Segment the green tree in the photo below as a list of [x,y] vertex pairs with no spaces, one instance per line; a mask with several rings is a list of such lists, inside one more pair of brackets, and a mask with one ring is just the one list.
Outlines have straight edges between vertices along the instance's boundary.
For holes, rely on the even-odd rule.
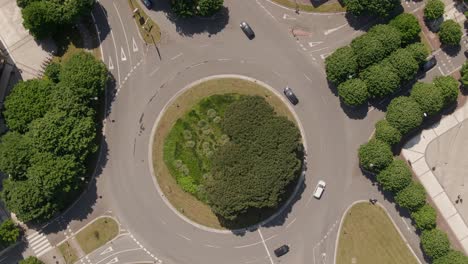
[[389,25],[379,24],[371,28],[367,34],[376,39],[380,41],[382,44],[384,56],[387,56],[398,49],[401,45],[401,34],[399,30]]
[[107,78],[107,70],[104,64],[96,59],[92,54],[83,51],[73,55],[66,61],[65,61],[60,72],[60,81],[63,85],[71,87],[82,100],[88,102],[94,98],[99,96],[103,93]]
[[351,42],[351,46],[356,57],[357,62],[360,68],[364,69],[371,65],[381,61],[388,55],[386,52],[387,51],[381,41],[370,34],[365,34],[356,38]]
[[404,135],[421,125],[423,121],[423,112],[420,107],[418,103],[411,98],[401,96],[403,97],[398,97],[392,100],[387,109],[386,119],[392,127],[394,127],[400,131]]
[[8,219],[3,222],[0,226],[0,244],[5,247],[7,247],[15,243],[18,239],[20,235],[20,230],[18,226],[10,219]]
[[401,43],[404,45],[411,43],[418,39],[421,31],[421,28],[416,17],[412,14],[408,13],[402,13],[390,21],[389,25],[399,30],[401,37]]
[[375,138],[390,145],[391,146],[393,146],[401,141],[402,136],[400,132],[395,128],[390,125],[386,119],[378,121],[375,125]]
[[450,243],[446,233],[436,228],[435,229],[423,231],[421,237],[421,244],[424,251],[427,256],[434,260],[442,257],[448,254],[450,250]]
[[443,107],[446,107],[451,105],[455,103],[457,100],[459,92],[459,83],[456,79],[451,76],[438,76],[434,78],[434,85],[439,89],[441,94],[443,98]]
[[420,82],[417,82],[412,88],[410,97],[416,101],[419,105],[422,111],[429,116],[435,115],[441,111],[443,106],[444,100],[439,89],[433,84]]
[[347,11],[356,16],[376,16],[387,17],[394,10],[400,5],[400,1],[396,0],[344,0],[345,6],[346,4]]
[[411,44],[406,47],[405,49],[411,52],[411,53],[413,57],[418,63],[420,65],[426,62],[426,58],[429,56],[429,52],[427,48],[424,45],[424,44],[418,42],[418,43]]
[[439,34],[439,38],[442,44],[444,44],[452,46],[456,46],[460,45],[461,38],[463,34],[461,28],[461,27],[458,23],[453,20],[450,19],[443,22],[438,33]]
[[358,66],[356,58],[352,48],[348,46],[346,46],[338,49],[325,59],[326,71],[328,80],[337,85],[357,75],[358,70]]
[[33,256],[31,256],[25,259],[20,261],[19,264],[45,264],[42,261]]
[[34,120],[43,116],[50,108],[50,95],[54,88],[54,84],[48,81],[39,79],[34,79],[18,83],[13,89],[9,96],[5,99],[5,109],[3,113],[8,127],[12,131],[16,131],[23,133],[27,131],[30,123]]
[[426,202],[426,192],[423,186],[418,183],[412,182],[395,196],[395,200],[398,205],[411,211],[412,212],[416,211],[423,206]]
[[31,128],[27,135],[31,139],[31,143],[34,149],[39,152],[50,152],[58,156],[68,155],[72,155],[80,161],[84,161],[90,153],[94,153],[97,149],[95,141],[96,131],[96,127],[93,118],[89,117],[84,117],[70,116],[67,112],[58,110],[51,110],[43,118],[35,120],[31,125]]
[[444,3],[440,0],[429,0],[426,4],[425,8],[424,9],[424,17],[428,20],[435,20],[439,18],[443,15],[445,7]]
[[423,205],[420,209],[416,211],[411,213],[411,216],[415,223],[415,226],[420,230],[430,230],[436,227],[436,223],[437,213],[435,209],[430,205],[428,204]]
[[195,15],[195,2],[192,0],[171,0],[171,10],[179,17],[187,18]]
[[354,107],[362,105],[368,101],[369,95],[367,88],[366,83],[360,79],[351,79],[343,83],[338,86],[338,95],[346,105]]
[[29,30],[29,31],[34,37],[39,39],[44,38],[56,33],[58,26],[62,23],[62,19],[60,13],[60,5],[54,1],[35,1],[30,3],[22,10],[23,24],[25,28]]
[[393,155],[391,149],[389,145],[383,142],[376,139],[371,139],[368,143],[361,145],[358,152],[360,165],[365,169],[369,171],[377,173],[384,169],[391,164],[393,159]]
[[434,260],[433,263],[434,264],[464,264],[468,263],[468,257],[466,256],[461,252],[453,250],[450,250],[447,254],[441,257]]
[[370,67],[360,74],[367,86],[367,88],[371,98],[382,98],[396,92],[400,84],[400,80],[397,74],[393,68],[384,64],[377,64]]
[[44,76],[49,80],[55,83],[58,83],[59,81],[59,77],[61,68],[61,64],[56,62],[50,62],[52,63],[48,64],[44,72]]
[[411,171],[408,167],[405,162],[399,159],[394,159],[391,164],[377,175],[377,180],[384,190],[389,191],[395,194],[407,187],[411,182],[411,178],[412,176]]
[[198,2],[198,6],[199,14],[203,16],[210,16],[219,11],[223,5],[224,0],[199,0]]
[[468,61],[464,63],[462,67],[460,72],[461,74],[461,82],[464,87],[468,87]]
[[13,180],[23,179],[27,170],[30,165],[30,160],[32,155],[30,142],[26,137],[16,132],[9,132],[0,138],[0,170],[10,176]]
[[411,52],[405,49],[399,49],[390,55],[389,60],[390,63],[396,71],[401,81],[407,81],[412,80],[415,76],[419,68],[418,62],[414,59]]

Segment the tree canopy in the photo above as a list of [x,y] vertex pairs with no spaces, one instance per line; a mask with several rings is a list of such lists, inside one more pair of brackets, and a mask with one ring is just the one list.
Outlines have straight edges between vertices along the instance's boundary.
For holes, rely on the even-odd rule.
[[14,244],[19,238],[20,236],[20,231],[19,227],[10,219],[6,219],[8,220],[3,221],[1,225],[0,226],[0,243],[3,247],[7,247]]
[[450,250],[447,254],[434,260],[433,263],[434,264],[464,264],[468,263],[468,256],[465,256],[462,252],[453,250]]
[[379,172],[384,169],[389,165],[390,165],[393,159],[393,155],[391,149],[389,145],[383,142],[376,139],[371,139],[368,143],[361,145],[358,152],[360,165],[365,169],[372,172]]
[[381,63],[383,64],[377,64],[370,67],[360,74],[366,85],[371,98],[381,98],[389,95],[397,91],[400,83],[400,79],[396,72],[394,68],[388,65]]
[[229,136],[230,141],[218,149],[213,156],[212,176],[207,179],[206,186],[208,200],[213,212],[227,220],[234,220],[249,209],[272,208],[276,207],[280,201],[287,185],[297,179],[301,166],[301,160],[298,153],[300,142],[300,133],[296,126],[290,121],[275,114],[272,107],[262,98],[249,96],[234,102],[228,106],[225,112],[222,127],[223,133]]
[[424,251],[427,256],[434,260],[442,257],[448,254],[450,250],[450,243],[446,233],[445,233],[439,229],[435,228],[435,229],[423,231],[421,237],[421,244]]
[[223,5],[224,0],[171,0],[171,9],[177,16],[186,18],[187,17],[191,17],[196,15],[205,16],[210,16],[214,14],[220,10]]
[[433,84],[427,83],[417,82],[413,87],[411,91],[411,98],[415,100],[419,105],[422,111],[428,115],[428,116],[432,116],[438,113],[442,110],[444,99],[441,94],[440,90]]
[[394,10],[401,5],[399,0],[344,0],[345,6],[346,4],[347,11],[356,16],[374,16],[387,17]]
[[453,20],[450,19],[443,22],[438,33],[439,34],[439,38],[442,44],[445,44],[451,46],[456,46],[460,45],[461,38],[463,34],[462,31],[461,27],[458,23]]
[[420,65],[424,63],[429,55],[429,51],[428,50],[424,45],[424,44],[417,42],[419,43],[415,43],[408,45],[405,49],[409,51],[410,51],[413,57],[418,63]]
[[198,8],[200,15],[205,16],[210,16],[219,11],[223,5],[224,0],[198,0]]
[[445,7],[444,3],[440,0],[429,0],[426,4],[424,10],[424,17],[429,20],[435,20],[439,18],[443,15]]
[[338,86],[338,95],[346,105],[354,107],[362,105],[366,103],[369,97],[369,94],[367,88],[366,83],[360,79],[351,79],[343,83]]
[[384,190],[389,191],[395,194],[407,187],[411,182],[411,171],[408,167],[405,162],[399,159],[394,159],[391,164],[377,175],[377,180]]
[[389,25],[395,28],[400,32],[401,38],[401,43],[404,45],[411,43],[418,39],[421,28],[416,17],[412,14],[408,13],[402,13],[390,21]]
[[451,76],[438,76],[434,78],[434,84],[439,90],[443,98],[443,107],[446,107],[451,105],[455,103],[457,100],[459,92],[459,83],[456,79]]
[[394,127],[400,131],[404,135],[414,129],[421,125],[423,121],[423,112],[420,107],[418,103],[411,98],[402,96],[403,97],[398,97],[392,100],[387,109],[386,119],[392,127]]
[[371,65],[379,62],[386,57],[387,54],[383,44],[379,39],[375,38],[370,34],[365,34],[356,38],[351,42],[351,46],[353,50],[356,55],[356,59],[360,68],[364,69]]
[[412,80],[415,76],[419,68],[418,62],[414,58],[409,50],[403,49],[399,49],[392,53],[388,58],[390,63],[395,70],[399,77],[401,81],[405,81],[404,82]]
[[466,87],[468,86],[468,61],[464,63],[462,67],[460,72],[461,74],[461,79],[460,79],[463,86]]
[[390,145],[391,146],[393,146],[401,141],[402,136],[400,132],[395,128],[390,125],[386,119],[378,121],[375,125],[375,138]]
[[415,226],[420,230],[430,230],[436,227],[436,223],[437,213],[435,209],[430,205],[426,204],[418,210],[410,214],[415,223]]
[[367,34],[381,42],[383,47],[383,51],[386,57],[392,53],[392,52],[397,50],[401,45],[401,34],[399,30],[389,25],[379,24],[372,27]]
[[31,145],[29,140],[24,136],[16,132],[9,132],[0,138],[0,170],[8,175],[15,180],[19,180],[24,178],[26,172],[30,165],[30,160],[33,154],[31,151]]
[[398,205],[411,211],[412,212],[416,211],[423,206],[426,202],[426,192],[423,186],[418,183],[412,182],[402,190],[396,195],[395,200]]
[[345,46],[338,49],[325,59],[325,63],[327,76],[328,80],[337,85],[351,78],[356,76],[358,71],[358,66],[355,53],[351,47]]

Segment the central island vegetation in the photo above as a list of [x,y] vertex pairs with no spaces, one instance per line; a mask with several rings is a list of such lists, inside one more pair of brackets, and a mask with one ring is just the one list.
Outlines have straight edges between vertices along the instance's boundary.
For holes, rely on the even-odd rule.
[[296,125],[285,117],[277,115],[273,107],[263,97],[235,94],[218,94],[204,98],[174,124],[164,143],[164,161],[172,175],[183,190],[193,195],[202,202],[207,203],[218,217],[227,221],[236,221],[244,215],[252,211],[277,207],[284,198],[288,185],[297,179],[302,165],[302,149],[300,133]]

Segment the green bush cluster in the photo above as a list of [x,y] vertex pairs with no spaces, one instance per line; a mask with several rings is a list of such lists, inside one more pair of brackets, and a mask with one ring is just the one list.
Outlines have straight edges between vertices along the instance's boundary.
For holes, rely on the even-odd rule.
[[97,118],[95,109],[98,99],[102,96],[107,78],[107,72],[104,64],[96,59],[89,53],[81,52],[71,57],[61,66],[57,83],[49,81],[47,76],[43,79],[21,82],[15,86],[5,102],[5,119],[10,131],[0,138],[0,170],[11,176],[3,182],[3,190],[1,196],[9,210],[15,213],[19,219],[26,222],[35,220],[40,221],[49,219],[56,213],[65,207],[76,194],[82,181],[80,179],[85,172],[85,163],[90,154],[96,152],[97,148],[96,136],[96,124]]
[[423,118],[423,112],[420,106],[415,100],[410,97],[398,97],[392,100],[387,109],[386,115],[386,119],[391,126],[397,129],[404,135],[413,130],[417,128],[422,124]]
[[426,4],[426,5],[424,9],[424,17],[428,20],[435,20],[439,18],[444,14],[445,4],[440,0],[429,0]]
[[386,143],[391,146],[393,146],[401,141],[402,136],[400,132],[395,128],[390,125],[387,120],[379,120],[375,125],[375,138],[381,141]]
[[369,94],[366,83],[360,79],[352,79],[340,84],[338,87],[338,94],[341,99],[345,104],[349,106],[356,107],[362,105],[367,102],[368,98],[369,98]]
[[398,159],[394,159],[389,166],[382,170],[377,176],[377,180],[384,190],[392,192],[394,194],[396,194],[407,187],[411,182],[412,175],[410,170],[404,161]]
[[456,22],[450,19],[445,21],[441,24],[440,29],[438,33],[441,43],[450,46],[456,46],[460,45],[460,43],[462,36],[463,35],[461,26]]
[[411,213],[411,216],[415,223],[415,226],[420,230],[430,230],[436,227],[436,223],[437,213],[435,209],[431,206],[429,204],[425,204],[425,205],[418,209],[418,210]]
[[402,13],[390,21],[389,25],[399,30],[399,31],[401,35],[401,41],[403,45],[405,45],[413,42],[417,40],[421,31],[421,28],[418,22],[418,20],[414,15],[407,13]]
[[433,263],[434,264],[464,264],[468,263],[468,256],[466,256],[461,252],[453,250],[450,250],[447,254],[434,260]]
[[372,172],[378,172],[382,170],[388,166],[392,162],[393,156],[390,146],[383,142],[379,140],[375,139],[371,139],[368,143],[361,145],[358,152],[359,156],[360,165],[365,169]]
[[427,256],[434,260],[443,257],[449,253],[450,249],[450,242],[446,233],[436,228],[432,229],[423,231],[421,237],[421,244],[424,251]]
[[0,226],[0,247],[5,248],[16,243],[18,240],[20,236],[20,228],[10,219],[6,219],[8,220],[3,221],[1,225]]
[[468,61],[463,64],[460,72],[461,76],[461,78],[460,80],[464,88],[468,87]]
[[440,91],[435,85],[431,83],[427,83],[417,82],[413,87],[411,91],[410,97],[418,103],[423,113],[425,113],[429,116],[433,116],[441,111],[444,105],[443,99],[442,95]]
[[386,17],[390,15],[395,9],[401,5],[399,0],[344,0],[344,3],[347,9],[347,11],[356,16],[373,16]]
[[407,209],[411,211],[416,211],[424,205],[426,201],[426,192],[423,186],[419,183],[411,182],[409,185],[396,194],[395,199],[396,203],[402,207]]
[[37,258],[33,256],[31,256],[25,259],[20,261],[19,264],[44,264],[44,262],[43,262]]
[[220,10],[223,6],[224,0],[171,0],[171,9],[177,16],[182,17],[191,17],[196,15],[205,16],[210,16],[214,14]]

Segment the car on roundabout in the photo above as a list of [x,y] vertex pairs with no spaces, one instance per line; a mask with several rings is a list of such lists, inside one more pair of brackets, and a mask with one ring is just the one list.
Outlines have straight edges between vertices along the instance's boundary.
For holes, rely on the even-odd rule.
[[276,257],[280,257],[288,253],[289,251],[289,246],[287,245],[283,245],[274,250],[274,253]]
[[323,194],[323,193],[325,189],[326,185],[325,181],[321,180],[320,180],[317,185],[314,191],[313,195],[316,199],[320,199]]
[[254,32],[248,23],[244,21],[243,20],[240,24],[240,27],[247,37],[251,40],[251,39],[255,38],[255,34]]
[[299,101],[297,97],[294,93],[291,88],[287,86],[288,87],[285,87],[283,91],[285,95],[288,99],[293,105],[297,105]]

